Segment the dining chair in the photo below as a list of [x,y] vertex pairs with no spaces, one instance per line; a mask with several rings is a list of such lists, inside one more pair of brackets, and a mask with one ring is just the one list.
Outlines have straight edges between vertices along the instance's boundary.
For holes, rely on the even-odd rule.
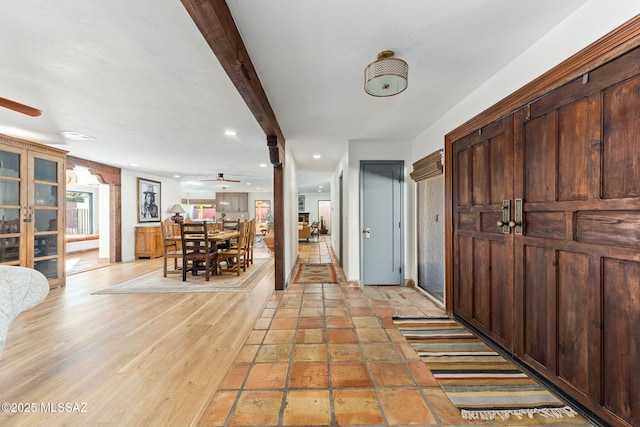
[[223,230],[239,230],[240,220],[223,220],[222,223]]
[[207,226],[209,231],[223,231],[222,223],[220,222],[207,222]]
[[195,276],[198,271],[205,271],[205,280],[208,282],[211,274],[217,274],[217,251],[214,241],[208,239],[207,222],[199,223],[180,223],[182,248],[183,268],[182,266],[183,281],[186,281],[187,272],[191,272]]
[[253,259],[254,247],[256,232],[256,224],[255,219],[248,221],[247,231],[248,235],[246,239],[246,248],[247,253],[246,257],[246,264],[247,268],[253,263]]
[[[217,261],[218,267],[218,271],[223,272],[235,272],[239,277],[241,270],[246,272],[246,242],[247,236],[246,225],[243,223],[239,223],[239,234],[237,243],[231,246],[227,249],[222,249],[218,251]],[[225,267],[221,266],[224,262]]]
[[[167,274],[173,274],[182,272],[178,265],[178,259],[182,258],[182,250],[178,246],[178,241],[174,233],[174,223],[171,219],[167,219],[161,223],[163,258],[163,277],[167,277]],[[168,260],[173,258],[173,270],[168,270]]]

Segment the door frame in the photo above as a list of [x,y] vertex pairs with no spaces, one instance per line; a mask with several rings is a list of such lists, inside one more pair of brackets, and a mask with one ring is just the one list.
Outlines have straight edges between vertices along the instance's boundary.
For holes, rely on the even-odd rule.
[[399,182],[400,187],[399,194],[399,212],[398,216],[400,221],[399,238],[399,264],[401,269],[400,274],[400,286],[404,285],[406,272],[404,246],[405,220],[404,216],[405,212],[404,205],[405,200],[404,193],[405,189],[404,168],[404,160],[361,160],[359,174],[360,179],[359,186],[359,237],[358,242],[359,246],[360,284],[364,287],[364,274],[365,264],[363,247],[364,219],[365,212],[363,207],[364,179],[363,181],[364,165],[394,165],[400,167]]

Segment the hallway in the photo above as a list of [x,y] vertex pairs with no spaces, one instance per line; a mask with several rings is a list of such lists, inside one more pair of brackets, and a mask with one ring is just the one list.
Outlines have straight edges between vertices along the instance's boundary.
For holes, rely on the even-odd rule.
[[[336,268],[339,283],[291,284],[286,291],[278,291],[273,294],[200,421],[199,426],[231,426],[412,425],[428,425],[443,426],[477,424],[462,418],[458,409],[453,405],[429,370],[392,322],[392,316],[433,317],[444,316],[443,311],[414,289],[394,286],[349,287],[340,268]],[[326,237],[316,242],[299,242],[299,263],[329,263],[334,258]],[[484,422],[490,425],[544,425],[556,423],[587,424],[583,418],[556,420],[536,416],[534,419]]]

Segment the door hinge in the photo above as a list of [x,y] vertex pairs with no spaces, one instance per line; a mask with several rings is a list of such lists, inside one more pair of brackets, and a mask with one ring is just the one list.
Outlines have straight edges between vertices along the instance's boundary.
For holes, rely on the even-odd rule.
[[402,274],[402,267],[399,268],[399,273]]

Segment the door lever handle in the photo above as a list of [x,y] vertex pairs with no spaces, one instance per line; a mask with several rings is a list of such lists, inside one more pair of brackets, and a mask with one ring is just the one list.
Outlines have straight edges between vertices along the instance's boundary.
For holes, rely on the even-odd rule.
[[504,199],[502,207],[502,219],[496,222],[497,226],[502,228],[502,232],[505,234],[509,234],[511,229],[510,229],[509,225],[511,210],[511,204],[509,199]]

